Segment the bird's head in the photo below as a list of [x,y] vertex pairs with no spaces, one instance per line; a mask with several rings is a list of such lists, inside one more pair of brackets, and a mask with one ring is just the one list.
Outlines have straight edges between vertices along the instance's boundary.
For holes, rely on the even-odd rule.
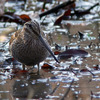
[[40,26],[38,22],[34,20],[35,21],[30,21],[25,23],[24,26],[24,30],[29,33],[32,37],[39,37],[41,34],[41,30]]

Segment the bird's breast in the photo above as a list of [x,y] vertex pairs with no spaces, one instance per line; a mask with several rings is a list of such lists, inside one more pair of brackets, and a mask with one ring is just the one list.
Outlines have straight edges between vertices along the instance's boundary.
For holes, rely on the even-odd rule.
[[25,40],[21,41],[23,40],[19,41],[21,42],[17,41],[13,42],[11,47],[11,51],[12,55],[14,58],[22,63],[26,64],[27,65],[33,65],[37,64],[45,59],[49,54],[45,47],[43,45],[40,40],[36,39],[38,40],[32,39],[30,39],[26,41]]

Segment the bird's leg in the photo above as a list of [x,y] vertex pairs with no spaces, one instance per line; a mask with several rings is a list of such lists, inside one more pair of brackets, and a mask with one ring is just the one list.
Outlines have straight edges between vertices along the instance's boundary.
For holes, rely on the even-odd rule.
[[23,70],[25,70],[25,64],[22,64]]
[[38,68],[37,75],[39,75],[39,71],[40,73],[39,68],[39,62],[37,65]]

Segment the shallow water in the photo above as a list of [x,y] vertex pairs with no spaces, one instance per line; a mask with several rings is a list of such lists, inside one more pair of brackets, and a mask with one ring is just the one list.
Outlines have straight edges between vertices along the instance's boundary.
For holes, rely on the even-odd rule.
[[[37,67],[36,65],[34,69],[30,69],[30,67],[26,68],[27,71],[23,72],[22,71],[22,67],[20,63],[16,61],[12,61],[11,56],[9,53],[9,46],[8,42],[12,33],[18,28],[18,29],[23,27],[22,26],[15,23],[6,23],[6,28],[2,27],[5,22],[0,22],[0,35],[1,33],[0,40],[0,99],[7,100],[19,100],[36,99],[65,100],[95,100],[99,100],[100,98],[100,45],[100,18],[99,13],[95,13],[94,15],[88,15],[83,17],[79,19],[67,20],[63,20],[61,25],[59,26],[54,26],[54,20],[56,20],[56,16],[51,14],[44,19],[45,18],[40,19],[42,30],[43,28],[44,32],[46,38],[49,42],[53,51],[59,51],[61,52],[66,51],[66,45],[68,49],[80,49],[84,50],[88,53],[87,57],[83,58],[79,56],[72,57],[68,59],[64,59],[64,60],[60,59],[60,64],[56,63],[53,58],[49,57],[39,65],[41,66],[45,63],[47,63],[53,67],[51,69],[47,68],[43,69],[44,68],[40,67],[40,75],[36,75]],[[34,7],[32,6],[39,2],[34,2],[29,6],[28,2],[27,5],[28,9],[27,13],[30,13],[33,9],[34,11],[35,8],[36,12],[40,12],[40,6],[36,6]],[[23,13],[26,11],[19,8],[14,8],[19,9],[15,12],[17,13],[21,12]],[[83,39],[81,39],[78,33],[78,31],[82,32],[84,36],[83,35]],[[98,11],[100,11],[100,7],[96,7],[98,8],[93,9],[93,12]],[[59,45],[59,50],[55,47],[55,43]],[[6,7],[9,4],[7,3]],[[58,57],[57,54],[56,57]],[[12,5],[13,6],[14,2]],[[20,2],[19,5],[21,4]]]

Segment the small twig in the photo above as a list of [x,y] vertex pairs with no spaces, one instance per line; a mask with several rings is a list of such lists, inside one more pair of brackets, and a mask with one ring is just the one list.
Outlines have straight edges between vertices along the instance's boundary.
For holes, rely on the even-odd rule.
[[44,16],[58,11],[58,10],[70,5],[74,3],[76,1],[67,1],[51,9],[40,14],[39,13],[40,18]]
[[44,0],[44,1],[43,5],[42,10],[44,10],[47,2],[45,1],[47,0]]
[[42,21],[41,24],[43,23],[47,16],[45,16]]
[[75,73],[72,68],[69,68],[69,72],[70,71],[75,75],[77,75],[78,71]]
[[78,31],[79,37],[81,39],[85,38],[84,37],[84,34],[82,32]]
[[91,49],[92,44],[94,43],[92,42],[87,46]]
[[59,82],[50,94],[51,95],[53,95],[60,85]]
[[74,79],[73,78],[72,82],[71,82],[69,87],[66,91],[64,95],[60,100],[64,100],[65,96],[66,98],[70,90],[73,83],[74,83]]
[[[74,82],[74,78],[70,84],[70,85],[68,89],[67,88],[65,93],[64,96],[59,100],[64,100],[65,96],[66,98],[67,96],[70,91],[71,87]],[[78,71],[74,74],[77,75]]]
[[4,45],[1,46],[2,48],[6,46],[9,42],[11,40],[7,41]]
[[86,66],[87,70],[94,76],[96,75],[94,74],[93,74],[91,70],[89,70],[91,69]]
[[87,69],[94,77],[96,75],[94,74],[93,74],[91,70]]

